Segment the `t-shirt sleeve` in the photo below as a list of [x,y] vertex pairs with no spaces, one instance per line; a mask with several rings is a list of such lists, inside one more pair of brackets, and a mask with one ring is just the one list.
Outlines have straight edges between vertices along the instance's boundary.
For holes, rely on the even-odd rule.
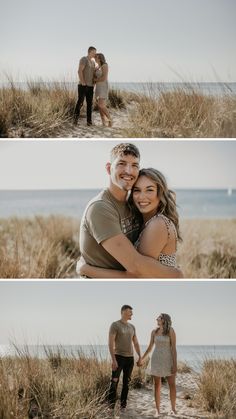
[[86,57],[82,57],[79,62],[79,65],[86,65],[87,60]]
[[136,330],[134,325],[131,326],[133,326],[134,336],[136,336]]
[[109,334],[116,334],[117,332],[117,326],[115,322],[113,322],[110,327],[109,332]]
[[110,238],[122,233],[119,216],[118,212],[112,207],[113,206],[101,201],[91,204],[87,211],[86,216],[86,220],[88,228],[90,233],[94,238],[99,245],[103,241]]

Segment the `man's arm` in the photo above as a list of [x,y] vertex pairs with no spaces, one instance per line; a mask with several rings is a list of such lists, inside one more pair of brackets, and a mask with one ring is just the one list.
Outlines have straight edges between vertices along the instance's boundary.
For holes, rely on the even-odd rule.
[[133,340],[134,347],[136,352],[138,356],[138,359],[137,364],[140,364],[141,358],[141,352],[139,343],[136,335],[134,335]]
[[115,356],[115,339],[116,335],[117,334],[109,332],[109,351],[111,356],[112,362],[112,370],[115,371],[118,367],[118,365]]
[[85,86],[86,84],[84,78],[83,71],[85,67],[85,65],[82,61],[81,63],[80,61],[78,71],[79,79],[82,85]]
[[103,241],[101,244],[107,252],[111,254],[133,277],[138,278],[183,278],[183,273],[179,269],[170,267],[163,265],[158,261],[151,257],[146,256],[142,255],[137,251],[129,240],[123,233],[120,234]]

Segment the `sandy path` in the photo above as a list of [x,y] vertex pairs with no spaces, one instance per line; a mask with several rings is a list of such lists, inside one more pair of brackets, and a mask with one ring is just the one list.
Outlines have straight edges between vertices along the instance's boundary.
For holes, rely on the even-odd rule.
[[[170,415],[171,408],[169,400],[169,392],[166,384],[162,384],[161,411],[161,418],[173,418],[173,417],[185,419],[203,419],[210,418],[210,416],[196,407],[192,407],[192,400],[186,399],[186,395],[193,396],[196,388],[196,383],[194,377],[191,373],[187,374],[178,374],[176,382],[177,384],[177,401],[176,405],[177,415]],[[155,406],[152,386],[151,385],[144,389],[135,389],[130,391],[128,405],[125,413],[120,413],[118,409],[115,413],[114,417],[124,419],[141,419],[143,418],[150,419],[154,417],[155,410]]]
[[73,126],[65,133],[64,137],[77,138],[124,138],[123,129],[130,126],[129,118],[128,116],[130,107],[129,106],[125,109],[112,109],[111,114],[113,122],[113,126],[111,128],[107,127],[103,127],[100,116],[98,111],[93,111],[93,125],[90,127],[87,126],[86,116],[84,111],[79,119],[77,126]]

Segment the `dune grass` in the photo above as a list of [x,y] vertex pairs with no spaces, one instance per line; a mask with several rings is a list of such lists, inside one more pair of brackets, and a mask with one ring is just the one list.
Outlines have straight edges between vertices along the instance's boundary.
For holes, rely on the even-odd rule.
[[[79,221],[69,217],[59,216],[51,216],[47,217],[38,216],[24,219],[18,218],[0,219],[0,278],[65,278],[76,277],[75,266],[80,254],[79,245]],[[236,219],[228,220],[214,220],[182,220],[181,227],[183,238],[183,243],[179,245],[178,254],[178,263],[183,270],[186,278],[236,278],[236,272]]]
[[124,136],[136,138],[156,138],[160,137],[165,138],[213,138],[217,137],[221,138],[232,137],[236,137],[236,95],[226,92],[221,96],[212,96],[201,93],[194,87],[190,84],[187,86],[179,87],[170,92],[165,91],[160,87],[157,91],[151,84],[144,94],[137,95],[134,99],[135,106],[130,114],[130,127],[124,130]]
[[[129,127],[122,130],[123,137],[132,138],[144,138],[157,137],[172,138],[178,137],[229,138],[236,137],[236,95],[226,89],[221,96],[212,96],[200,93],[195,86],[189,83],[170,92],[165,91],[161,84],[158,89],[151,84],[143,89],[143,93],[127,92],[110,88],[108,105],[112,108],[125,109],[129,116]],[[67,137],[69,132],[73,132],[72,126],[74,109],[77,99],[77,92],[73,91],[66,82],[56,83],[58,82],[46,83],[41,80],[28,80],[26,89],[20,89],[8,75],[8,86],[0,88],[0,137],[15,137],[38,138]]]
[[234,359],[229,360],[217,359],[206,359],[203,364],[203,367],[198,379],[198,386],[197,399],[206,411],[214,413],[214,417],[223,418],[236,418],[236,360]]

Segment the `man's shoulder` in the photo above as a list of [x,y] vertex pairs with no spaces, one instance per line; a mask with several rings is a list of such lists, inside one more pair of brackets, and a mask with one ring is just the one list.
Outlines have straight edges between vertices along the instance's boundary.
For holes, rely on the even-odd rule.
[[107,194],[107,190],[102,190],[100,193],[90,200],[86,208],[85,212],[86,212],[90,209],[96,208],[96,210],[100,208],[102,209],[105,208],[109,208],[113,209],[114,207],[114,205],[111,200],[110,201]]
[[84,57],[81,57],[79,62],[81,63],[79,64],[86,64],[88,60],[88,57],[87,56],[83,56]]
[[117,330],[118,329],[120,324],[120,320],[116,320],[118,321],[113,321],[110,326],[110,330]]

